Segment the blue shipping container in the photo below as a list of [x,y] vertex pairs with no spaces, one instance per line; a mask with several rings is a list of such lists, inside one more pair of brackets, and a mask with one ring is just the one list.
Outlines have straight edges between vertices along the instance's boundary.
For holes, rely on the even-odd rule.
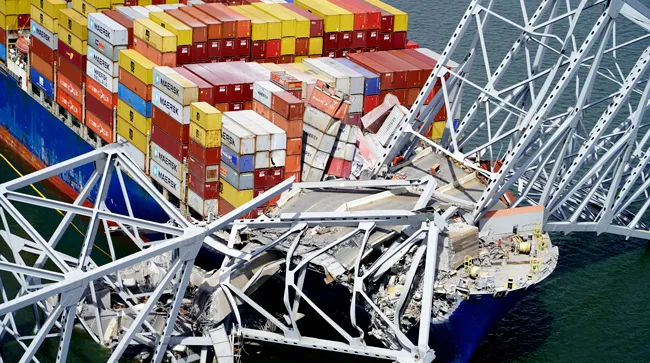
[[151,101],[146,101],[122,84],[120,83],[118,86],[118,97],[123,101],[133,108],[139,113],[144,116],[148,118],[152,117],[152,105]]
[[356,72],[364,76],[364,95],[378,95],[380,92],[380,77],[376,74],[357,64],[345,58],[336,58],[333,60],[337,61],[346,67],[351,69]]
[[254,170],[254,155],[245,155],[241,156],[236,153],[232,150],[222,144],[221,149],[221,159],[223,162],[231,167],[236,171],[240,173],[251,172]]
[[30,68],[30,78],[31,82],[44,92],[46,94],[52,98],[53,96],[53,89],[54,87],[53,82],[41,75],[38,71],[33,68]]
[[6,62],[6,52],[7,54],[6,46],[4,44],[0,43],[0,60]]

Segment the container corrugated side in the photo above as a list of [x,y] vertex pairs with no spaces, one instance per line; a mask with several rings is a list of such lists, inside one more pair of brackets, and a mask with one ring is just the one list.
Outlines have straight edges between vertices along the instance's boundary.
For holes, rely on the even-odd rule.
[[118,77],[113,77],[98,67],[88,59],[86,65],[86,75],[96,81],[100,85],[105,88],[112,93],[116,93],[118,90]]
[[182,105],[186,106],[198,101],[198,87],[186,78],[170,68],[165,66],[155,67],[153,73],[153,85]]
[[87,19],[82,15],[78,13],[72,9],[64,9],[59,11],[59,24],[67,30],[77,37],[82,40],[87,40]]
[[119,61],[119,51],[128,49],[126,45],[115,46],[110,44],[104,39],[99,36],[95,32],[89,31],[88,34],[88,45],[98,51],[103,55],[115,62]]
[[146,84],[152,84],[153,76],[153,68],[157,65],[133,49],[129,49],[120,52],[119,59],[119,66]]
[[184,125],[189,124],[190,120],[190,106],[183,106],[157,88],[152,88],[152,104],[159,108],[164,112],[169,115],[175,120],[179,123]]
[[119,69],[118,62],[115,62],[98,51],[92,47],[88,48],[87,60],[90,61],[100,68],[100,69],[113,77],[118,77],[118,73]]
[[152,19],[134,19],[134,35],[142,40],[157,50],[163,53],[172,52],[176,52],[177,48],[177,39],[175,34],[157,24]]
[[88,15],[88,28],[97,34],[112,45],[128,45],[128,30],[126,28],[104,14],[98,13],[92,13]]
[[248,130],[240,126],[230,118],[229,113],[224,113],[222,121],[222,144],[233,150],[237,155],[247,155],[255,153],[255,135]]
[[67,8],[67,3],[62,0],[31,0],[31,4],[43,11],[47,15],[54,19],[59,19],[59,11]]
[[179,199],[184,200],[183,190],[183,186],[180,180],[171,173],[166,170],[155,161],[152,158],[150,166],[150,173],[151,177],[163,186],[167,190]]
[[177,39],[177,45],[192,45],[192,29],[180,21],[168,14],[164,12],[156,12],[149,15],[150,19],[163,28],[168,30],[172,33],[176,35]]
[[221,130],[222,126],[222,113],[218,110],[206,102],[193,102],[190,106],[190,120],[205,130]]

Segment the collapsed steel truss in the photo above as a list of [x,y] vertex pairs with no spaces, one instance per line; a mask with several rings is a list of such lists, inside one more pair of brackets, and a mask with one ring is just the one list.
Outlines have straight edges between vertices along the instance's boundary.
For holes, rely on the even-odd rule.
[[[226,256],[220,269],[219,288],[226,296],[236,320],[234,331],[246,338],[401,361],[431,361],[435,355],[428,345],[429,330],[435,273],[438,233],[446,228],[443,215],[406,210],[322,213],[286,213],[275,219],[235,220],[291,187],[292,180],[286,181],[230,213],[204,227],[198,227],[189,223],[174,206],[164,199],[147,178],[125,154],[121,144],[114,144],[0,185],[0,213],[3,225],[2,235],[11,249],[12,256],[1,257],[0,270],[11,274],[21,287],[15,297],[9,297],[2,286],[0,333],[12,335],[25,350],[20,362],[30,362],[45,339],[60,339],[57,363],[66,361],[74,322],[78,320],[99,344],[109,345],[104,339],[99,300],[94,287],[99,281],[120,297],[133,321],[114,349],[109,361],[116,363],[130,344],[146,344],[153,350],[152,362],[161,362],[175,345],[198,346],[197,351],[218,345],[213,335],[207,333],[202,336],[184,336],[175,331],[176,322],[196,256],[203,246]],[[421,318],[422,326],[416,343],[411,342],[398,327],[399,313],[391,321],[366,294],[365,281],[396,263],[395,256],[414,245],[422,245],[419,260],[426,266],[423,299],[430,302],[424,305]],[[311,260],[358,235],[363,236],[363,242],[357,253],[349,321],[358,334],[350,334],[319,308],[302,290],[306,271]],[[283,323],[230,282],[232,274],[264,252],[286,242],[292,245],[285,259],[285,284],[284,303],[287,309],[288,321]],[[94,164],[95,169],[76,201],[67,202],[38,198],[17,190],[87,164]],[[171,252],[171,266],[155,289],[149,294],[134,294],[122,284],[119,271],[136,264]],[[387,349],[365,345],[363,330],[357,326],[354,309],[358,300],[364,300],[373,307],[400,342],[402,349]],[[359,268],[370,235],[376,227],[401,226],[414,227],[411,236],[383,255],[368,269]],[[141,250],[125,257],[116,257],[110,232],[106,234],[113,261],[102,265],[96,264],[90,255],[100,224],[108,232],[108,223],[116,224]],[[170,223],[158,223],[133,217],[122,173],[126,173],[146,191],[169,216]],[[296,324],[299,301],[307,304],[340,334],[340,341],[319,339],[302,335]],[[15,203],[27,203],[34,206],[62,211],[65,215],[52,236],[47,240],[31,225],[16,207]],[[320,249],[298,259],[294,254],[306,229],[313,227],[351,227],[351,231]],[[278,239],[251,252],[243,252],[232,247],[238,231],[267,228],[286,230]],[[57,251],[57,244],[75,216],[88,218],[88,227],[78,256]],[[30,306],[46,318],[33,337],[20,336],[16,326],[16,312]],[[281,333],[243,327],[236,300],[242,301],[270,321]],[[107,210],[105,200],[111,175],[118,175],[129,215],[116,214]],[[162,329],[155,330],[147,319],[164,293],[172,296]],[[418,183],[398,181],[336,183],[337,188],[366,186],[383,187],[413,185]],[[83,300],[94,305],[95,329],[79,316],[78,306]],[[423,193],[416,205],[417,210],[425,205],[434,192],[435,182],[429,178],[420,182]],[[229,244],[218,242],[211,236],[218,230],[231,231]],[[12,234],[8,217],[18,224],[29,239],[24,239]],[[166,235],[167,239],[144,242],[139,237],[143,234],[157,233]],[[97,195],[92,208],[82,205],[95,187]],[[186,362],[204,360],[206,354],[193,354],[182,359]],[[32,265],[26,264],[22,257],[26,253],[36,255],[38,260]],[[329,188],[336,184],[325,183],[304,185],[309,188]],[[44,268],[47,261],[54,262],[55,271]],[[134,309],[144,296],[147,300],[144,306]],[[232,350],[232,344],[226,344],[226,349]],[[290,291],[295,297],[289,301]]]
[[[473,212],[476,221],[511,191],[516,198],[511,205],[544,205],[547,212],[545,228],[550,231],[590,231],[650,239],[650,233],[642,220],[650,205],[648,163],[650,159],[650,125],[645,112],[649,104],[650,86],[648,79],[650,63],[650,9],[638,0],[520,1],[520,16],[512,16],[514,2],[473,0],[468,6],[418,99],[398,128],[398,132],[374,166],[374,174],[380,174],[397,155],[412,156],[418,139],[429,142],[435,149],[480,172],[488,183]],[[449,116],[440,145],[428,141],[418,133],[427,128],[443,106]],[[428,105],[422,104],[439,79],[443,88]],[[451,59],[462,60],[454,70],[444,67]],[[467,110],[454,124],[454,116],[459,115],[460,99]],[[500,52],[500,44],[510,40],[513,46]],[[493,160],[489,167],[482,169],[479,160]]]

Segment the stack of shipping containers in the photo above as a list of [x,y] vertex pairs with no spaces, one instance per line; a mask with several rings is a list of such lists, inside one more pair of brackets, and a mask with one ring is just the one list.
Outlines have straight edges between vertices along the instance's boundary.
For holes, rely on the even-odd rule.
[[[134,20],[134,44],[133,49],[158,65],[162,65],[172,67],[176,67],[177,57],[177,52],[178,44],[176,35],[158,24],[151,19],[147,18],[139,18]],[[150,11],[149,16],[156,13]],[[188,37],[191,39],[191,35]]]
[[182,75],[170,68],[165,66],[154,67],[153,74],[152,101],[152,115],[151,122],[156,134],[164,134],[156,137],[155,142],[152,135],[151,150],[150,175],[161,184],[164,188],[181,201],[185,201],[186,193],[185,188],[187,184],[185,177],[184,159],[183,152],[179,156],[179,151],[189,149],[190,137],[190,104],[198,101],[199,90],[197,86]]
[[322,18],[324,22],[324,27],[323,50],[325,56],[332,57],[345,57],[351,48],[352,42],[352,32],[354,28],[354,14],[334,4],[327,1],[313,0],[296,0],[294,4]]
[[[128,29],[106,15],[102,13],[91,13],[88,17],[88,51],[86,69],[86,81],[85,98],[86,102],[85,121],[86,126],[106,142],[110,143],[114,141],[114,128],[116,121],[119,66],[119,52],[127,48],[132,35]],[[131,24],[132,30],[132,21],[125,19],[118,12],[110,11],[117,17],[127,24]]]
[[[296,47],[297,31],[297,15],[289,11],[285,11],[285,8],[278,4],[255,3],[252,5],[258,12],[262,12],[268,17],[274,17],[281,23],[281,36],[280,59],[278,63],[294,63],[297,51]],[[300,53],[307,54],[307,48],[303,48]]]
[[251,35],[255,27],[255,44],[251,44],[251,58],[258,59],[270,62],[277,63],[281,62],[282,42],[282,23],[276,18],[250,5],[245,5],[241,6],[234,6],[230,8],[242,16],[251,19]]
[[[189,59],[186,54],[179,54],[177,51],[177,60],[178,64],[207,62],[207,56],[208,27],[205,23],[178,9],[165,11],[170,15],[191,29],[191,45],[188,51]],[[179,51],[183,50],[179,43]],[[181,41],[179,37],[179,42]]]
[[219,194],[218,185],[221,160],[222,113],[207,102],[193,102],[190,108],[190,134],[188,162],[189,166],[187,200],[188,206],[202,216],[207,217],[211,215],[216,216],[219,210],[218,205]]
[[[31,83],[38,88],[51,99],[54,99],[55,77],[54,79],[56,65],[58,61],[57,57],[58,39],[58,26],[59,12],[66,8],[66,3],[62,0],[44,0],[43,2],[35,1],[31,6],[31,28],[30,75]],[[6,39],[6,33],[4,27],[0,32]]]
[[[8,40],[8,36],[7,32],[16,31],[30,26],[30,0],[2,0],[0,3],[0,59],[6,62]],[[45,7],[49,6],[44,4]]]
[[131,157],[143,170],[147,171],[147,162],[149,151],[149,133],[154,138],[154,130],[151,125],[152,109],[152,95],[153,69],[157,65],[133,49],[119,51],[118,91],[117,122],[117,141],[128,141],[128,152]]
[[398,9],[379,0],[364,0],[368,3],[382,10],[382,18],[381,31],[379,44],[379,50],[402,49],[406,48],[407,42],[408,18],[408,14]]
[[85,81],[85,77],[87,52],[87,38],[88,34],[87,25],[87,18],[73,9],[64,9],[59,11],[58,38],[58,69],[56,75],[57,80],[56,87],[57,103],[63,108],[80,123],[84,120],[84,95],[82,91]]
[[219,57],[211,57],[210,61],[246,61],[250,59],[251,45],[251,19],[243,15],[239,12],[222,4],[202,4],[195,7],[209,16],[216,19],[221,22],[221,35],[222,37],[220,53]]
[[[148,17],[154,22],[163,28],[168,30],[176,36],[177,46],[175,53],[175,57],[167,56],[164,54],[160,54],[160,63],[157,58],[151,58],[155,63],[171,67],[175,67],[177,65],[188,64],[192,64],[192,53],[191,55],[193,40],[193,33],[191,28],[169,14],[164,12],[151,12]],[[153,52],[151,56],[158,57],[158,54]],[[175,59],[172,62],[171,58]]]
[[[323,46],[324,26],[323,19],[318,16],[307,11],[291,3],[281,4],[281,5],[293,13],[297,14],[297,16],[305,18],[309,21],[309,32],[307,44],[307,56],[312,57],[320,57],[323,53]],[[304,43],[302,36],[307,34],[301,31],[297,37],[297,43]],[[296,44],[297,51],[301,49],[305,46]]]
[[[193,6],[189,7],[182,7],[177,10],[179,10],[190,16],[195,20],[205,24],[207,28],[207,40],[205,45],[206,61],[214,61],[218,60],[222,57],[223,41],[222,33],[223,25],[221,21],[202,11],[197,6]],[[193,55],[198,61],[201,55],[200,51],[194,50]],[[193,48],[197,48],[201,45],[195,42]],[[193,32],[193,38],[194,36],[194,30]]]

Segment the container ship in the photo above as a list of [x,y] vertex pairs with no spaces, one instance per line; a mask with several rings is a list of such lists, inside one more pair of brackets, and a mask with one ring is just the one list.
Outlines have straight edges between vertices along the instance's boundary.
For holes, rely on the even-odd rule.
[[[131,159],[148,175],[161,192],[189,218],[200,222],[228,213],[290,176],[307,183],[334,178],[355,179],[363,173],[364,166],[374,158],[375,144],[387,145],[396,125],[407,113],[440,57],[407,38],[409,15],[379,0],[232,0],[221,3],[204,1],[116,0],[3,0],[0,6],[0,55],[3,73],[0,85],[5,100],[0,108],[0,138],[38,170],[116,141],[126,145]],[[431,345],[442,362],[466,362],[491,328],[521,298],[530,284],[522,284],[504,298],[481,289],[467,289],[468,298],[450,304],[431,327]],[[133,215],[166,222],[166,217],[132,179],[125,178]],[[72,199],[77,195],[93,170],[81,168],[54,178],[54,185]],[[118,185],[110,188],[106,207],[114,212],[129,214]],[[439,140],[448,118],[444,106],[426,136]],[[278,201],[270,201],[267,207],[250,212],[249,219],[265,214]],[[556,253],[544,261],[551,266],[540,280],[553,270]]]

